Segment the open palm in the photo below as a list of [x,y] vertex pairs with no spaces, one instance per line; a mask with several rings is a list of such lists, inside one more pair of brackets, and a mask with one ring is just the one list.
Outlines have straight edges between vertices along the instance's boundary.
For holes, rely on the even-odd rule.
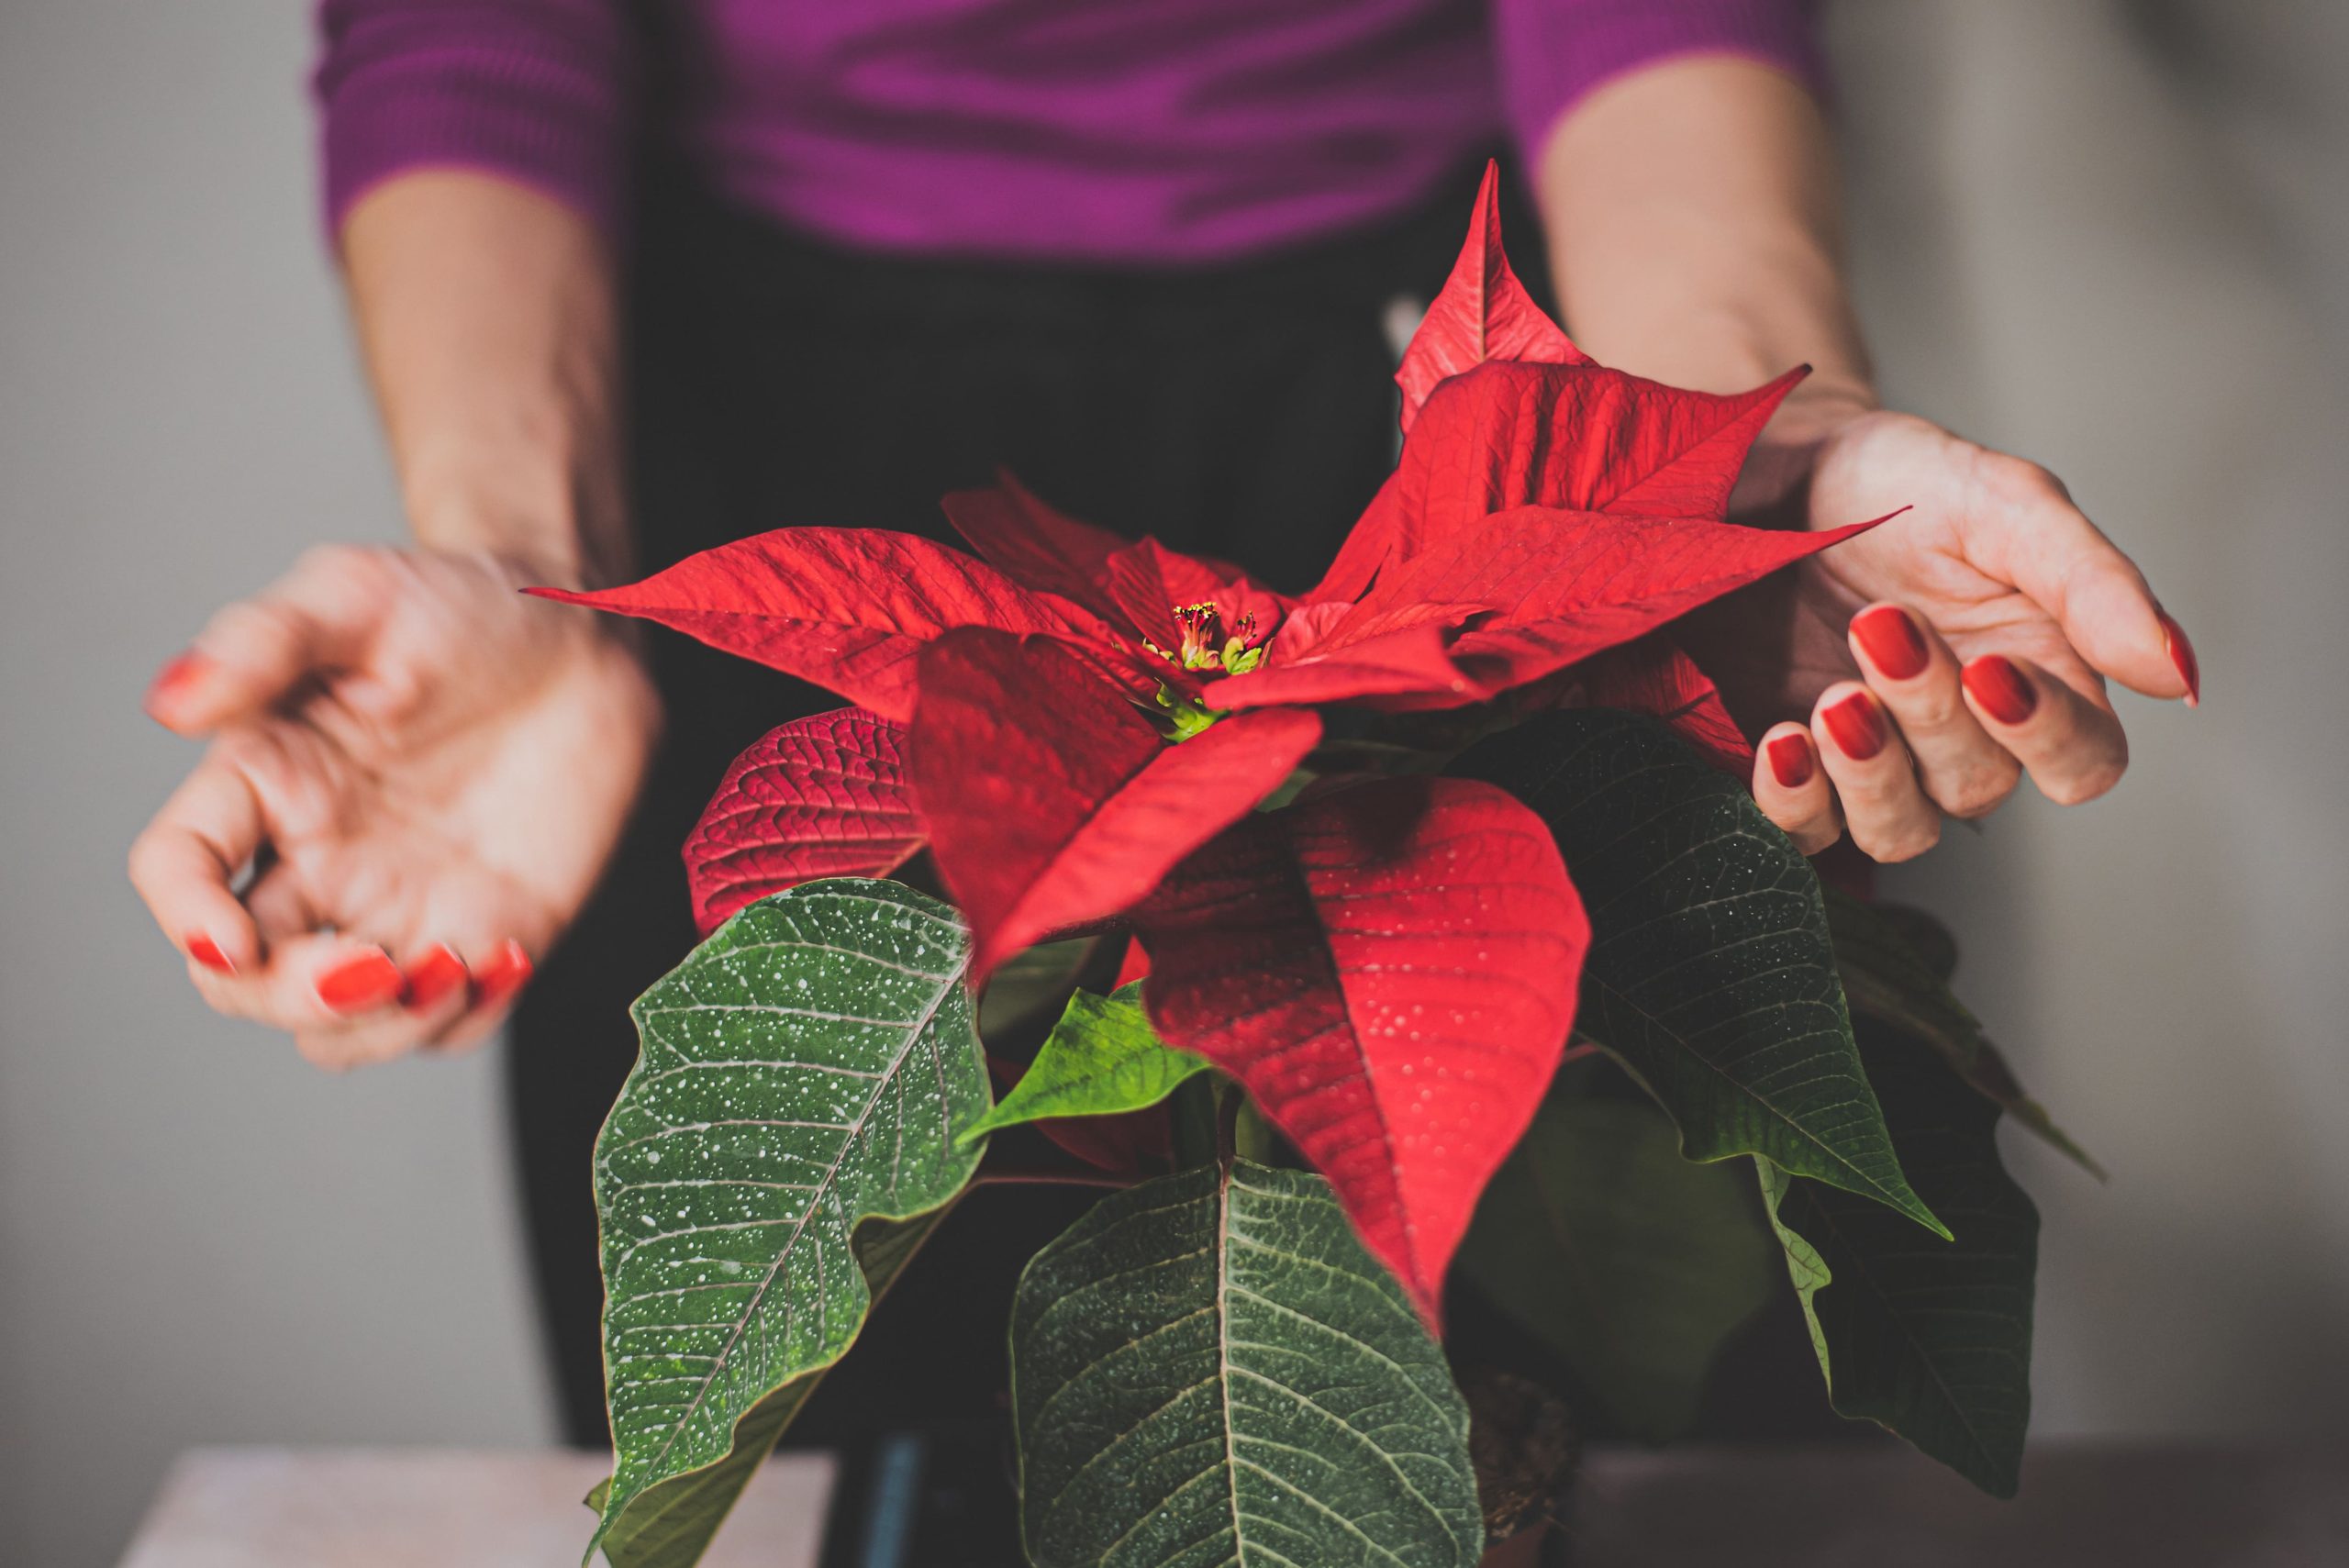
[[[529,573],[489,556],[331,548],[314,553],[275,587],[221,613],[150,694],[150,711],[179,732],[213,735],[211,749],[133,848],[133,877],[166,930],[190,953],[190,973],[215,1007],[290,1029],[306,1056],[335,1065],[381,1058],[428,1041],[461,1042],[482,1036],[590,892],[636,795],[657,726],[657,703],[632,653],[588,616],[518,595]],[[233,880],[247,864],[254,873],[239,894]]]
[[1759,445],[1737,498],[1744,519],[1780,527],[1827,528],[1908,507],[1896,518],[1714,607],[1692,626],[1692,645],[1746,727],[1765,732],[1755,792],[1767,811],[1810,850],[1824,846],[1847,824],[1860,847],[1880,859],[1905,859],[1932,843],[1943,814],[1974,817],[1997,806],[2026,771],[2047,796],[2068,805],[2108,791],[2127,765],[2126,740],[2103,687],[2107,676],[2153,696],[2193,696],[2192,652],[2132,563],[2079,511],[2060,482],[2038,465],[1970,443],[1913,416],[1869,411],[1833,424],[1823,439]]

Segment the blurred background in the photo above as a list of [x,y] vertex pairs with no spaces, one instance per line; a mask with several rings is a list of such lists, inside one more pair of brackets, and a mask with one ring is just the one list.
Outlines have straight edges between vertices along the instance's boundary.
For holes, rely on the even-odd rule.
[[[2338,797],[2349,770],[2349,6],[2318,0],[1833,0],[1822,6],[1848,161],[1857,280],[1889,400],[2049,465],[2146,570],[2200,648],[2207,683],[2199,712],[2120,696],[2136,761],[2117,795],[2069,814],[2028,796],[1890,884],[1945,915],[1965,942],[1960,984],[2033,1090],[2113,1173],[2102,1187],[2021,1138],[2007,1151],[2043,1209],[2036,1434],[2271,1438],[2349,1433],[2349,871]],[[214,606],[266,581],[312,540],[397,537],[400,518],[318,230],[307,106],[308,8],[278,0],[0,0],[0,1506],[15,1562],[61,1568],[111,1563],[172,1453],[195,1441],[539,1443],[553,1431],[526,1300],[490,1062],[425,1061],[336,1079],[202,1008],[122,875],[123,851],[191,757],[138,711],[144,683]]]

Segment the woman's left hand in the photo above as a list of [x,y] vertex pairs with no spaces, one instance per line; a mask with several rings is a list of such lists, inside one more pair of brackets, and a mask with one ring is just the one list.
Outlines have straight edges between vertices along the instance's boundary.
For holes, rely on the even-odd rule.
[[1880,862],[1909,860],[1935,843],[1943,817],[1980,817],[2002,804],[2024,773],[2056,804],[2076,805],[2110,791],[2128,765],[2127,739],[2104,689],[2107,676],[2150,696],[2197,701],[2199,676],[2192,648],[2132,563],[2083,516],[2057,478],[2034,463],[1982,448],[1911,415],[1789,405],[1756,449],[1739,493],[1740,512],[1776,526],[1830,528],[1908,506],[1902,515],[1711,609],[1691,624],[1690,646],[1745,723],[1776,719],[1762,736],[1753,789],[1765,812],[1809,853],[1825,848],[1848,829],[1858,848]]

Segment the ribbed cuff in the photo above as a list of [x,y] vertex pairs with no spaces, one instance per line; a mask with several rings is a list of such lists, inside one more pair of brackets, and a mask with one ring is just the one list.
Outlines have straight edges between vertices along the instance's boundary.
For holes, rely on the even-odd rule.
[[1565,112],[1605,82],[1666,59],[1720,53],[1746,58],[1783,71],[1823,96],[1827,75],[1804,0],[1494,0],[1494,39],[1505,115],[1527,170],[1535,169],[1550,131]]
[[317,80],[322,113],[323,214],[331,243],[352,203],[379,181],[421,166],[473,169],[511,178],[572,207],[609,238],[616,236],[624,209],[627,161],[624,64],[597,51],[506,47],[492,42],[418,39],[413,27],[384,36],[359,27],[331,44]]

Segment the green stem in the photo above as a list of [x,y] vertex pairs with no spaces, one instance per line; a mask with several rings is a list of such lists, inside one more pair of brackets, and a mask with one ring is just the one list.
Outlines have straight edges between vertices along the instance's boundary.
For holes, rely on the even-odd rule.
[[1258,1164],[1272,1164],[1276,1155],[1275,1134],[1253,1100],[1235,1084],[1233,1092],[1241,1097],[1234,1126],[1234,1148],[1237,1155]]
[[993,1171],[982,1170],[973,1179],[973,1185],[1068,1185],[1121,1189],[1137,1184],[1133,1180],[1105,1172],[1069,1170],[1043,1171]]
[[1197,1073],[1177,1086],[1168,1102],[1175,1165],[1177,1170],[1186,1170],[1216,1162],[1219,1157],[1217,1073]]

